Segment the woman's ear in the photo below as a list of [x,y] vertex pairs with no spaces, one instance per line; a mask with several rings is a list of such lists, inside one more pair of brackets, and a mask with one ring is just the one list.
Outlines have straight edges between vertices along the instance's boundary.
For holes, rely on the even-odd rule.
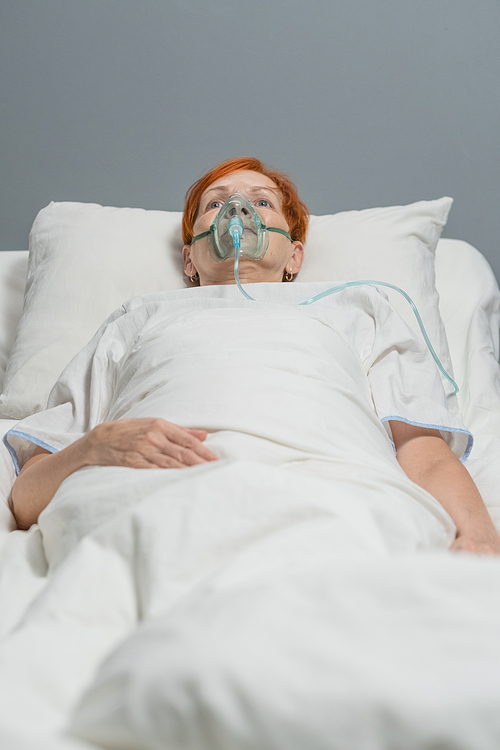
[[184,245],[182,250],[183,254],[184,266],[184,272],[186,276],[193,276],[198,272],[191,258],[191,245]]
[[289,269],[292,274],[297,274],[300,269],[303,262],[304,256],[304,247],[302,242],[298,241],[293,241],[294,249],[290,258],[286,265],[287,270]]

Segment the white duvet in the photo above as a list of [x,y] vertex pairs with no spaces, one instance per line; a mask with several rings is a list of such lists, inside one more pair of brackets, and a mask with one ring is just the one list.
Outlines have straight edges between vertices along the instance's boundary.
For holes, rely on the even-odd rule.
[[[291,305],[326,287],[322,284],[251,286],[258,303],[242,300],[236,287],[189,290],[135,299],[114,315],[63,374],[51,396],[51,409],[18,423],[6,437],[21,464],[37,444],[57,451],[104,419],[150,415],[209,431],[208,444],[220,461],[182,470],[137,470],[113,467],[89,467],[70,475],[24,541],[23,564],[39,574],[18,573],[31,583],[16,597],[13,586],[0,588],[3,640],[0,649],[0,727],[8,747],[58,748],[93,747],[145,750],[161,748],[363,750],[498,749],[500,741],[500,562],[496,559],[447,553],[456,528],[437,500],[408,479],[397,463],[390,439],[389,418],[436,427],[461,459],[470,451],[472,439],[457,415],[448,411],[439,373],[426,348],[375,289],[350,290],[308,308]],[[7,562],[13,571],[17,560],[11,542]]]

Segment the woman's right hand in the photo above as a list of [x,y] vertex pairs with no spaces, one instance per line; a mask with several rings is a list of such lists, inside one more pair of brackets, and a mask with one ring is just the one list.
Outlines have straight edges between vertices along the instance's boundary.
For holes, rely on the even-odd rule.
[[38,520],[39,514],[48,504],[63,481],[74,472],[86,466],[99,465],[138,468],[183,468],[215,460],[219,458],[202,443],[207,437],[207,431],[181,427],[159,418],[132,418],[103,423],[62,450],[52,453],[39,446],[22,468],[12,488],[11,499],[14,516],[20,529],[27,529]]
[[219,459],[216,455],[202,443],[208,435],[205,430],[182,427],[160,418],[128,418],[99,424],[82,439],[86,443],[87,465],[123,466],[133,468],[183,468]]

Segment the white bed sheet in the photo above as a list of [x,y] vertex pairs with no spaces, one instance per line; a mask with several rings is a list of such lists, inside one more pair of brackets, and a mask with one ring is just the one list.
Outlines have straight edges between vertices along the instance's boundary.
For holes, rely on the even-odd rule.
[[[23,620],[0,646],[1,726],[12,731],[22,726],[25,738],[58,738],[71,716],[73,731],[98,747],[144,750],[151,748],[319,748],[364,750],[369,739],[372,747],[426,748],[437,736],[451,748],[497,748],[500,735],[499,560],[446,554],[454,530],[441,506],[415,485],[410,495],[404,479],[395,476],[390,484],[371,470],[332,481],[299,468],[287,472],[258,462],[225,460],[167,476],[160,470],[140,472],[112,467],[83,469],[67,479],[32,535],[32,556],[38,551],[41,532],[50,570]],[[85,701],[75,710],[85,689]]]
[[[178,748],[249,748],[385,750],[389,747],[422,750],[438,737],[449,750],[498,750],[500,743],[499,560],[445,553],[454,532],[443,509],[415,485],[413,503],[408,493],[379,475],[339,477],[332,504],[332,486],[316,465],[313,476],[300,470],[285,474],[270,466],[244,461],[216,463],[173,482],[166,506],[163,471],[127,480],[118,520],[110,503],[124,469],[85,469],[66,480],[41,525],[24,532],[7,533],[11,519],[3,505],[0,569],[0,624],[5,637],[0,646],[0,682],[5,699],[0,707],[0,746],[10,750],[58,750]],[[469,381],[469,418],[475,422],[473,451],[466,464],[500,530],[499,390],[492,358],[485,376],[485,335],[492,318],[479,308],[469,324],[464,373],[476,373]],[[4,445],[0,446],[0,488],[6,493],[15,473]],[[481,393],[486,394],[488,419],[481,420]],[[16,423],[0,419],[1,434]],[[71,716],[73,736],[62,734]],[[111,523],[102,518],[103,506],[114,517]],[[86,687],[87,695],[75,714],[74,709]],[[47,576],[47,553],[53,566]]]
[[[92,467],[76,472],[65,481],[35,528],[10,534],[3,545],[0,602],[4,638],[0,644],[0,728],[33,749],[52,742],[67,750],[76,736],[91,746],[120,750],[193,749],[359,750],[395,747],[423,750],[438,739],[451,750],[497,750],[500,742],[500,639],[500,559],[447,554],[455,527],[438,502],[404,475],[388,450],[386,463],[341,468],[334,476],[322,460],[303,461],[287,467],[232,457],[188,470],[171,471]],[[465,464],[469,470],[475,460],[500,470],[490,437],[486,435],[479,455]]]

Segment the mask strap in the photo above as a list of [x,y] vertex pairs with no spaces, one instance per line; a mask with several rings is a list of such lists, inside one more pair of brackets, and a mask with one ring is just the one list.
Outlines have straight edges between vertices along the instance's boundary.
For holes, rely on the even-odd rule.
[[[263,224],[261,229],[281,234],[288,238],[292,242],[292,238],[286,231],[279,228],[272,227],[268,227]],[[192,239],[190,244],[192,244],[196,241],[210,235],[214,233],[215,227],[214,225],[211,225],[210,230],[202,233],[196,236]]]
[[283,235],[289,239],[291,241],[293,240],[292,239],[290,235],[286,231],[279,228],[271,227],[265,227],[265,226],[262,228],[266,229],[271,232],[279,233]]
[[191,240],[190,245],[191,245],[196,241],[210,235],[214,233],[215,229],[215,225],[213,224],[212,224],[209,231],[204,232],[196,236]]

